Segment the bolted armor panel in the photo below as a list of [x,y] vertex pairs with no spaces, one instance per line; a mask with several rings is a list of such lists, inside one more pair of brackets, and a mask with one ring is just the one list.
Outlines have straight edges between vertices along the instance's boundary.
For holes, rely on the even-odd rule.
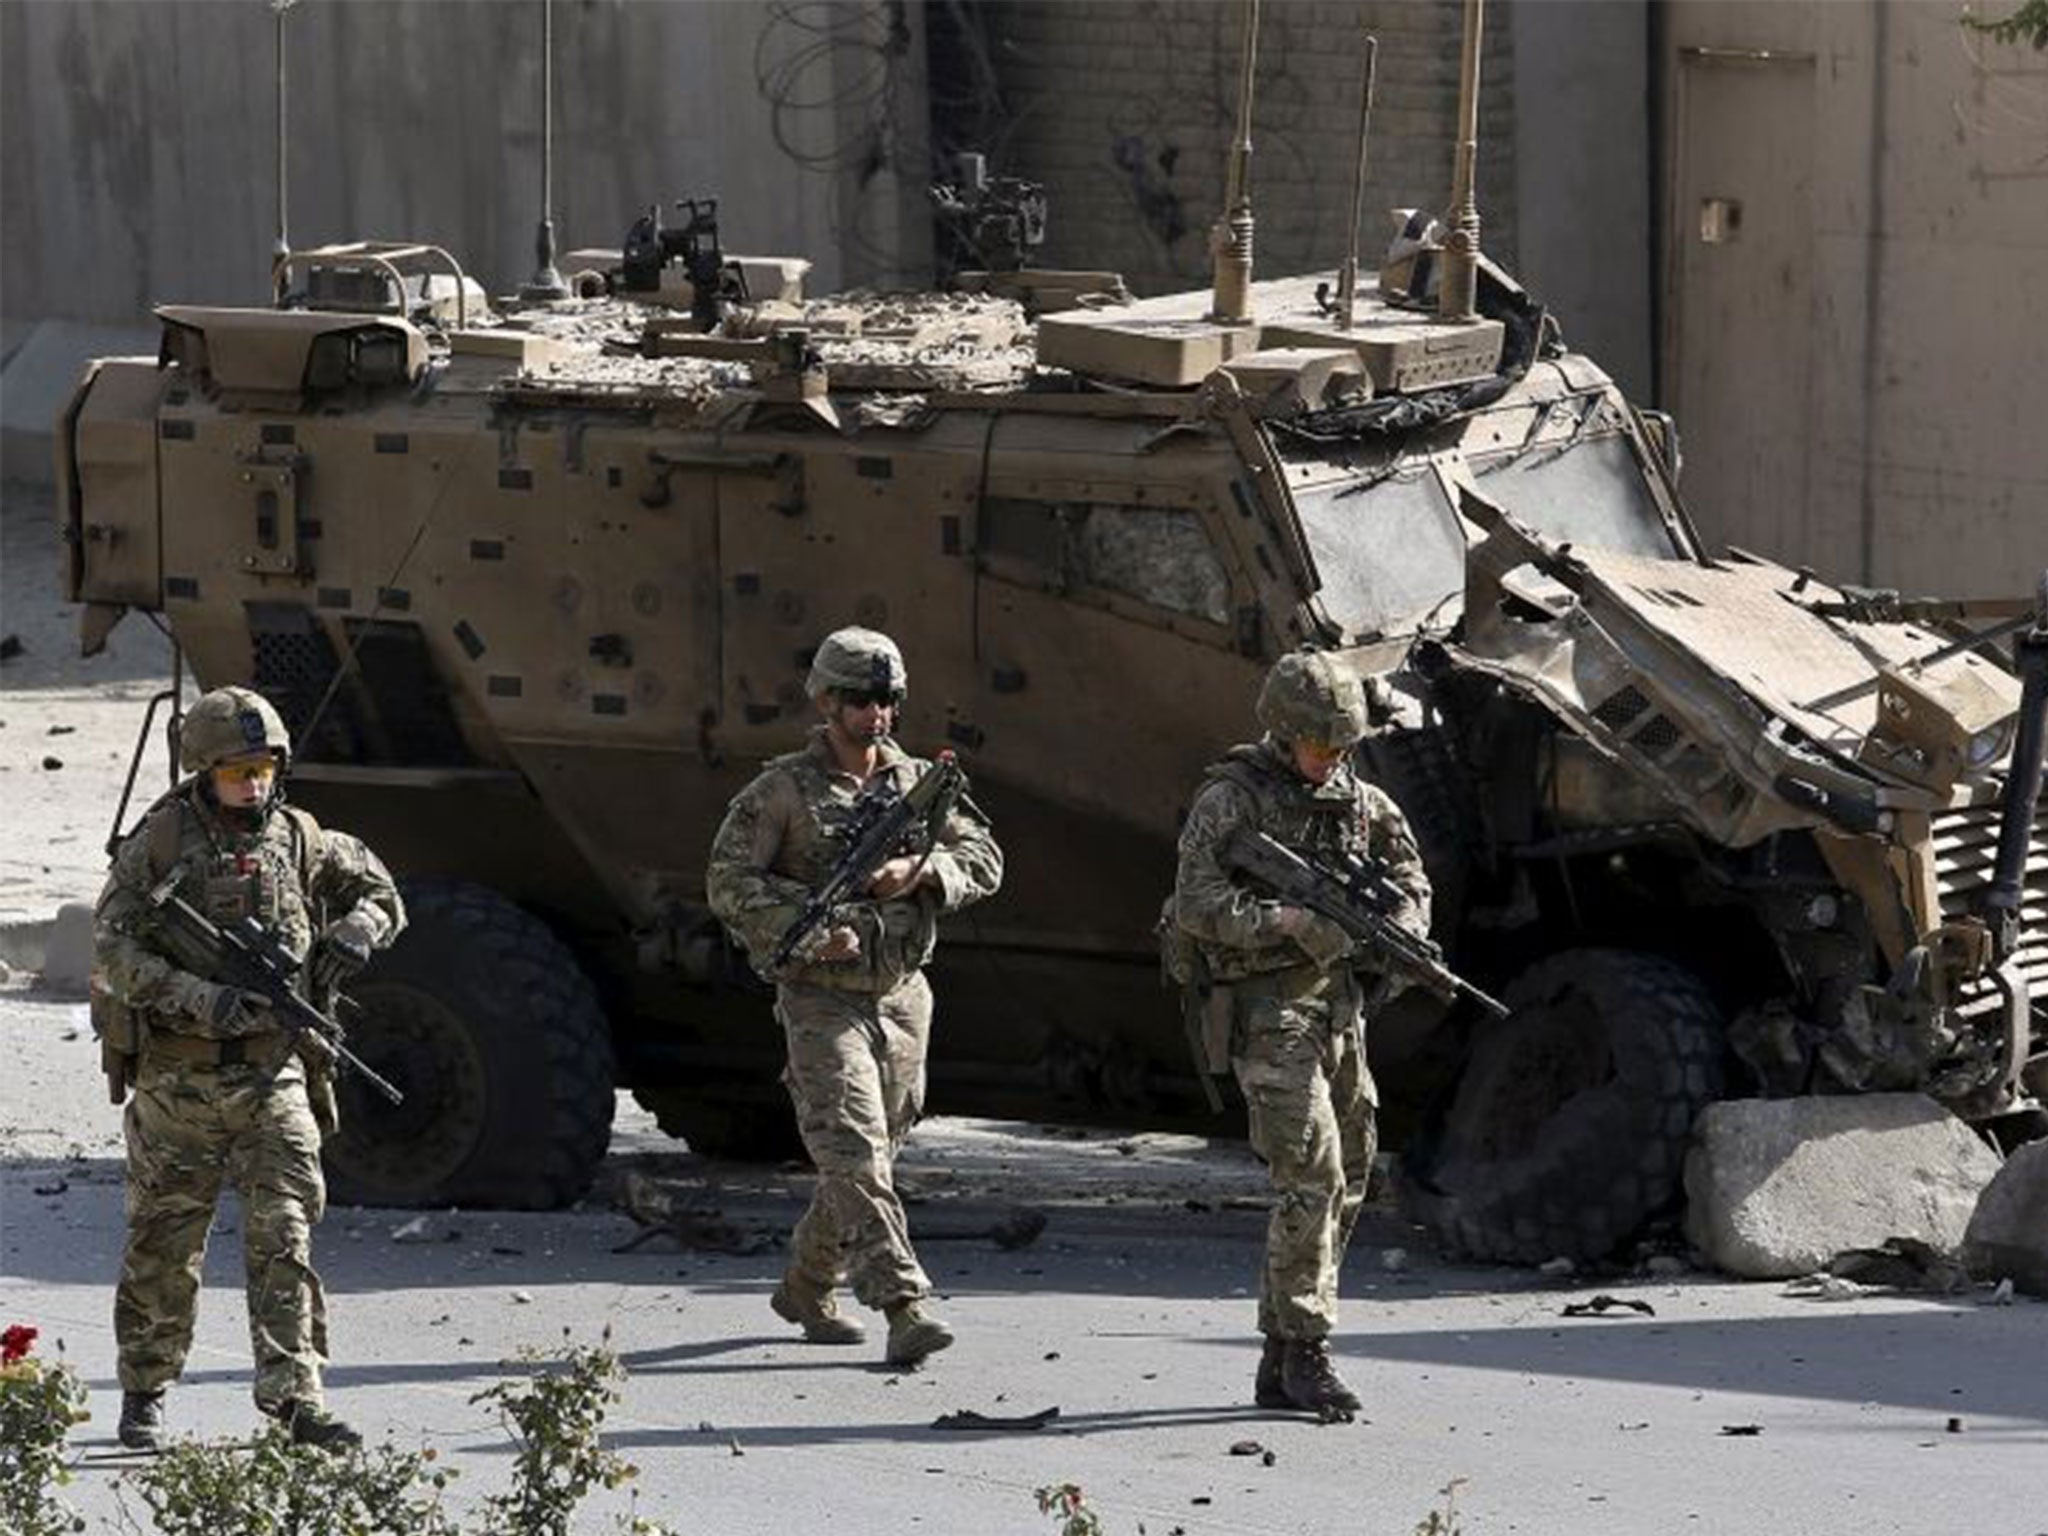
[[907,690],[907,671],[898,645],[884,633],[860,627],[846,627],[830,633],[818,647],[805,689],[814,698],[830,690],[857,692],[889,692],[901,697]]
[[1366,735],[1372,723],[1366,693],[1358,678],[1321,653],[1299,652],[1282,657],[1269,672],[1255,707],[1259,721],[1275,738],[1286,741],[1305,739],[1329,746],[1350,746]]
[[290,734],[278,712],[260,693],[238,686],[227,686],[206,692],[185,716],[180,733],[180,758],[185,773],[203,772],[228,759],[268,750],[289,761],[291,750]]

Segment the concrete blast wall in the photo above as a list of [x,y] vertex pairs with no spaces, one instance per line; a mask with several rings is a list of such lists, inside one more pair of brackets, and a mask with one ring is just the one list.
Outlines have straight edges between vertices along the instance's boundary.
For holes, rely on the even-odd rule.
[[[811,256],[815,288],[927,268],[930,224],[924,205],[923,6],[826,8],[582,0],[554,5],[554,208],[559,246],[616,245],[647,203],[717,195],[728,249]],[[0,303],[15,343],[20,322],[57,318],[129,325],[145,321],[153,303],[265,303],[275,213],[275,21],[261,0],[78,0],[62,5],[8,2],[0,7],[5,221],[0,223]],[[290,235],[295,246],[358,237],[419,239],[444,245],[497,292],[530,275],[541,203],[541,0],[306,0],[287,13]]]
[[1688,502],[1711,543],[1732,542],[1852,580],[1959,595],[2024,594],[2048,560],[2048,444],[2042,374],[2048,330],[2048,55],[1966,33],[1960,4],[1681,4],[1666,6],[1667,246],[1664,389],[1686,435]]

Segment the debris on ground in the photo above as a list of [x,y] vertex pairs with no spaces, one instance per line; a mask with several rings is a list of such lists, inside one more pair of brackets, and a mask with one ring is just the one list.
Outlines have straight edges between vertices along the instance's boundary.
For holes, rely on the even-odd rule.
[[1257,1456],[1265,1452],[1265,1447],[1256,1439],[1246,1439],[1231,1443],[1228,1454],[1235,1456]]
[[1005,1210],[994,1221],[970,1227],[950,1228],[918,1228],[911,1233],[913,1244],[941,1241],[992,1241],[999,1250],[1016,1251],[1030,1246],[1046,1228],[1048,1221],[1047,1213],[1035,1207],[1012,1207]]
[[1822,1271],[1796,1278],[1787,1282],[1781,1294],[1792,1297],[1826,1301],[1843,1301],[1855,1299],[1868,1294],[1869,1288],[1848,1279]]
[[1747,1424],[1723,1425],[1720,1431],[1721,1436],[1738,1437],[1752,1437],[1761,1435],[1763,1428],[1761,1424],[1749,1423]]
[[10,661],[22,655],[25,648],[17,635],[9,634],[0,638],[0,662]]
[[1654,1308],[1650,1303],[1634,1298],[1624,1298],[1602,1293],[1594,1296],[1586,1301],[1567,1304],[1561,1310],[1560,1316],[1567,1317],[1603,1316],[1615,1311],[1626,1310],[1649,1316],[1656,1316]]
[[746,1256],[774,1247],[778,1236],[760,1222],[744,1225],[727,1219],[717,1208],[687,1206],[679,1203],[675,1191],[636,1171],[627,1170],[617,1206],[644,1229],[611,1250],[615,1253],[633,1252],[658,1237],[667,1237],[683,1249]]
[[1951,1294],[1968,1286],[1968,1274],[1961,1262],[1915,1237],[1891,1237],[1877,1247],[1849,1249],[1837,1254],[1827,1266],[1828,1273],[1868,1286]]
[[1560,1278],[1572,1276],[1577,1272],[1577,1264],[1569,1256],[1557,1256],[1539,1265],[1538,1273],[1547,1277]]
[[932,1429],[944,1431],[983,1432],[1037,1431],[1058,1420],[1061,1410],[1057,1405],[1021,1415],[987,1415],[974,1410],[959,1410],[939,1416],[931,1425]]

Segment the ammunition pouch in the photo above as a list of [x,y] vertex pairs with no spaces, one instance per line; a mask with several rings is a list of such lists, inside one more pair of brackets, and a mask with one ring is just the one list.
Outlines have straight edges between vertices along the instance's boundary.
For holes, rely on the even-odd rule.
[[1184,1027],[1196,1073],[1212,1113],[1221,1113],[1225,1107],[1215,1079],[1231,1075],[1233,1008],[1230,988],[1214,979],[1207,959],[1196,940],[1178,922],[1174,896],[1168,895],[1154,930],[1160,944],[1163,979],[1180,990]]
[[95,976],[90,989],[89,1020],[99,1044],[103,1072],[107,1079],[109,1102],[118,1105],[123,1103],[135,1079],[140,1043],[140,1027],[135,1012],[124,1002],[105,989]]
[[332,1071],[324,1063],[317,1067],[303,1056],[307,1069],[306,1087],[312,1113],[323,1140],[333,1137],[339,1129],[340,1121]]

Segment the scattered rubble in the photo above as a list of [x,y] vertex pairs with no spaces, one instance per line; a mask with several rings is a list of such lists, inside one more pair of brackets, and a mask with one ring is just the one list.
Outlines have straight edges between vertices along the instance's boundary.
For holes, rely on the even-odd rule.
[[2037,1141],[2016,1149],[1984,1191],[1969,1222],[1963,1242],[1962,1258],[1970,1273],[1983,1281],[1997,1279],[2033,1296],[2048,1297],[2048,1141]]
[[611,1250],[615,1253],[633,1252],[656,1238],[666,1237],[682,1249],[747,1256],[775,1247],[779,1236],[762,1223],[741,1224],[728,1219],[716,1208],[682,1205],[675,1190],[635,1170],[626,1171],[616,1204],[643,1229]]
[[1969,1276],[1960,1261],[1917,1239],[1896,1237],[1877,1247],[1852,1249],[1837,1255],[1828,1265],[1829,1273],[1867,1287],[1952,1294],[1969,1284]]
[[1980,1193],[1999,1170],[1999,1158],[1965,1123],[1922,1094],[1876,1094],[1855,1096],[1723,1101],[1700,1114],[1685,1169],[1687,1238],[1711,1263],[1728,1273],[1753,1278],[1784,1278],[1824,1271],[1838,1254],[1910,1237],[1945,1255],[1956,1253]]
[[958,1410],[942,1415],[933,1421],[931,1428],[943,1431],[974,1432],[1037,1431],[1056,1421],[1062,1412],[1057,1405],[1031,1413],[1019,1415],[987,1415],[974,1410]]
[[1567,1304],[1561,1310],[1560,1315],[1566,1317],[1604,1316],[1614,1312],[1625,1310],[1654,1317],[1655,1309],[1650,1303],[1634,1298],[1624,1298],[1602,1293],[1594,1296],[1587,1301]]

